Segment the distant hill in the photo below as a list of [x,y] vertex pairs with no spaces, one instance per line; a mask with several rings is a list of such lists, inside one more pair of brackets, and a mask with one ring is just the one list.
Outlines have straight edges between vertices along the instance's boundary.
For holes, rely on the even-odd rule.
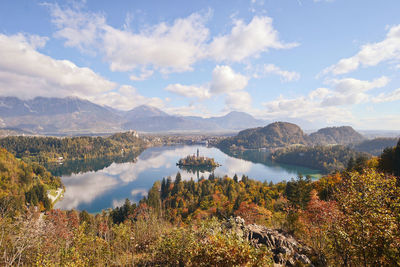
[[219,146],[226,148],[229,148],[233,146],[247,148],[251,149],[262,148],[271,148],[282,147],[290,145],[298,144],[305,145],[309,144],[308,137],[302,130],[300,127],[294,124],[285,122],[275,122],[263,127],[254,128],[241,131],[237,136],[225,139],[220,142]]
[[125,119],[130,120],[141,118],[160,117],[167,117],[171,116],[157,108],[145,105],[141,105],[137,107],[124,113],[124,115],[123,115]]
[[60,98],[50,98],[38,97],[31,100],[23,100],[13,97],[0,97],[0,112],[3,123],[6,127],[18,128],[22,130],[37,133],[56,133],[87,132],[120,131],[121,117],[108,109],[88,101],[74,97]]
[[201,130],[205,128],[201,125],[189,119],[189,120],[184,117],[172,116],[156,116],[152,117],[140,117],[130,120],[123,124],[124,129],[135,129],[139,131],[150,132],[165,132],[169,131],[190,130]]
[[16,128],[0,128],[0,137],[10,136],[21,135],[33,135],[33,133],[28,131],[26,131]]
[[76,97],[56,98],[51,98],[39,97],[29,100],[24,100],[14,97],[0,97],[0,127],[5,128],[16,128],[34,134],[62,134],[97,133],[109,133],[122,131],[131,129],[145,132],[198,131],[205,132],[228,131],[235,131],[263,125],[265,122],[256,119],[247,113],[239,112],[231,112],[224,116],[218,117],[205,118],[192,116],[179,116],[171,115],[157,108],[146,105],[142,105],[128,111],[117,110],[111,107],[99,105]]
[[276,122],[263,127],[252,128],[240,131],[237,136],[221,140],[217,146],[227,149],[230,148],[237,148],[254,149],[265,148],[270,149],[284,147],[297,144],[310,146],[317,145],[355,145],[365,140],[365,138],[359,133],[349,126],[335,127],[329,127],[321,129],[309,135],[305,134],[301,128],[296,124],[285,122]]
[[260,126],[265,124],[265,122],[261,120],[256,119],[250,115],[246,113],[242,112],[233,111],[221,117],[213,117],[204,120],[214,123],[220,127],[227,129],[241,130],[243,129]]
[[352,146],[354,150],[361,152],[366,152],[376,156],[378,156],[382,153],[384,149],[388,147],[395,147],[399,139],[397,138],[376,138],[371,140],[366,140],[358,144]]
[[329,127],[323,128],[314,133],[311,133],[309,137],[311,143],[320,145],[324,145],[335,144],[344,145],[358,143],[366,139],[359,133],[349,126],[342,126],[340,127]]
[[124,117],[127,121],[123,125],[123,129],[135,129],[141,131],[151,132],[170,131],[203,131],[210,132],[232,130],[240,130],[245,128],[259,126],[265,123],[261,120],[258,120],[246,113],[242,112],[231,112],[224,116],[218,117],[205,118],[193,116],[178,116],[170,115],[156,108],[143,105],[131,110],[126,113]]

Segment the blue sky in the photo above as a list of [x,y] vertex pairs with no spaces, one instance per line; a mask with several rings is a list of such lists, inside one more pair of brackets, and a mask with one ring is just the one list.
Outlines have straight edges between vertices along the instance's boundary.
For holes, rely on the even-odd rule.
[[29,99],[38,96],[58,97],[75,96],[123,110],[128,110],[142,104],[153,105],[172,114],[205,116],[222,115],[233,110],[248,112],[256,117],[272,121],[281,120],[297,123],[306,128],[315,128],[332,125],[350,125],[358,129],[400,130],[400,0],[379,1],[361,0],[318,0],[178,1],[54,1],[2,0],[0,4],[0,95]]

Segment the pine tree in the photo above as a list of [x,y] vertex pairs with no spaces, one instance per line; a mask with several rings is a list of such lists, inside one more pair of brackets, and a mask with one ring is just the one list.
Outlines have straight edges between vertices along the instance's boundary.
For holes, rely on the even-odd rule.
[[395,149],[394,162],[394,174],[395,176],[400,177],[400,138]]
[[161,198],[164,199],[165,199],[167,194],[166,185],[165,176],[162,180],[161,187]]
[[238,180],[238,177],[236,173],[233,178],[233,179],[237,184]]
[[179,184],[181,181],[182,180],[180,172],[178,172],[175,178],[175,185]]

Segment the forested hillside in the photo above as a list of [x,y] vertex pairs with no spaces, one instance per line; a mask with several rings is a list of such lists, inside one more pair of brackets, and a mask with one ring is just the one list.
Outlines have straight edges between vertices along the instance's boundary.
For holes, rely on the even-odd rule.
[[307,167],[320,170],[327,173],[337,170],[341,171],[345,169],[348,163],[352,159],[360,159],[358,160],[368,159],[370,156],[366,153],[357,152],[345,146],[336,145],[334,146],[299,146],[280,149],[272,153],[270,156],[273,161],[280,163],[290,164]]
[[238,133],[236,136],[224,139],[215,145],[223,149],[230,149],[234,150],[239,149],[258,149],[263,148],[271,150],[294,145],[344,145],[357,144],[366,139],[362,135],[349,126],[331,127],[323,128],[309,135],[305,134],[301,128],[296,124],[285,122],[275,122],[264,127],[254,128],[244,130]]
[[130,154],[139,152],[145,145],[144,141],[136,136],[131,132],[115,134],[109,137],[85,137],[87,136],[58,138],[54,137],[35,137],[11,136],[0,139],[0,146],[6,149],[12,153],[18,158],[28,161],[33,161],[43,163],[56,161],[61,157],[65,160],[75,160],[113,156],[118,156],[122,154]]
[[220,142],[217,146],[226,149],[239,149],[244,148],[249,149],[282,147],[294,144],[308,144],[307,135],[296,125],[291,123],[283,122],[276,122],[263,127],[249,129],[239,132],[237,136],[225,139]]
[[396,146],[397,147],[389,147],[385,149],[380,157],[378,168],[380,170],[387,173],[392,174],[398,177],[400,177],[400,138]]
[[398,140],[398,138],[374,138],[376,139],[366,140],[362,142],[351,146],[354,150],[371,154],[375,156],[379,156],[383,151],[386,148],[395,146]]
[[9,208],[18,213],[23,211],[27,204],[33,206],[38,206],[40,210],[48,210],[53,206],[47,195],[47,190],[61,188],[61,182],[59,178],[53,176],[43,167],[35,163],[31,164],[28,164],[15,158],[13,155],[2,148],[0,148],[0,208]]

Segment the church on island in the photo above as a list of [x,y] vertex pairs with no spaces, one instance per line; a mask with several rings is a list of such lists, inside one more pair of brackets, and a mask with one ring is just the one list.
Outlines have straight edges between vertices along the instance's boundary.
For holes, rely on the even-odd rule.
[[202,156],[200,156],[199,151],[199,149],[197,149],[197,154],[189,155],[187,157],[180,159],[178,163],[175,165],[180,166],[200,167],[216,167],[221,166],[217,163],[213,160],[215,159]]

